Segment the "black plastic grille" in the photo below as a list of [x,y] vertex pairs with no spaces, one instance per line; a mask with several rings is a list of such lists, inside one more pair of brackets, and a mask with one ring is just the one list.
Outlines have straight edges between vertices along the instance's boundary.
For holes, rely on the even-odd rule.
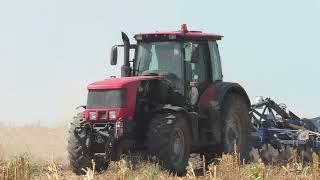
[[87,104],[87,109],[98,109],[117,108],[121,108],[125,106],[125,91],[123,90],[118,90],[120,89],[116,90],[89,90]]

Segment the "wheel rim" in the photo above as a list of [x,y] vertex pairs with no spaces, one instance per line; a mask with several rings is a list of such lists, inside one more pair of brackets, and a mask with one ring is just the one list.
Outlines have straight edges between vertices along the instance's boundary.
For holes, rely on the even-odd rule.
[[176,161],[180,161],[182,160],[184,155],[185,143],[183,131],[180,129],[175,129],[173,135],[172,147],[173,155],[173,159]]
[[240,124],[239,126],[240,119],[237,114],[233,113],[231,113],[228,117],[226,123],[225,136],[225,140],[226,148],[227,152],[232,152],[236,151],[238,152],[240,144],[241,144],[241,139]]

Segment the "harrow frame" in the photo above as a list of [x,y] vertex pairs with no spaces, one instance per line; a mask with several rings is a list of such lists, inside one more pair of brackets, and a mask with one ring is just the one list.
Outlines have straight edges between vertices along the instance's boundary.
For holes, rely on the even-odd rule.
[[279,104],[275,103],[272,99],[268,98],[265,99],[261,98],[259,102],[251,106],[251,110],[249,114],[253,125],[252,135],[253,147],[259,150],[263,148],[261,147],[266,144],[270,144],[274,148],[280,151],[281,149],[289,147],[300,150],[307,150],[305,149],[310,148],[319,155],[320,152],[320,135],[319,131],[320,127],[317,123],[315,119],[302,119],[290,111],[287,112],[285,104]]

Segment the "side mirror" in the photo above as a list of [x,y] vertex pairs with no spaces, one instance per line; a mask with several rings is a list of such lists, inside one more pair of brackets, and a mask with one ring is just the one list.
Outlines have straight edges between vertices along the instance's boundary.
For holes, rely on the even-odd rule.
[[111,50],[111,60],[110,61],[111,65],[116,65],[117,63],[117,55],[118,49],[117,51],[117,46],[113,46]]
[[184,44],[184,53],[185,61],[192,63],[196,63],[198,62],[200,57],[199,52],[199,44],[195,44],[191,42],[189,42]]

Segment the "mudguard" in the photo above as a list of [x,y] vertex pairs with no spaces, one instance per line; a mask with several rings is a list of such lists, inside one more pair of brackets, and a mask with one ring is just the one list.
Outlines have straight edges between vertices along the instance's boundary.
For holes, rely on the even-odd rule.
[[237,83],[227,82],[217,82],[208,86],[208,87],[205,91],[201,96],[199,101],[199,105],[200,109],[212,108],[218,111],[220,110],[221,103],[222,103],[227,94],[232,93],[237,93],[244,97],[249,108],[251,105],[249,98],[246,92],[242,86]]
[[203,128],[209,128],[210,133],[211,132],[213,136],[212,143],[216,144],[220,144],[222,135],[221,134],[221,128],[223,124],[221,120],[221,104],[223,103],[224,99],[227,95],[231,93],[235,93],[239,94],[244,97],[247,103],[248,108],[250,108],[251,104],[247,94],[243,87],[236,83],[226,82],[217,82],[208,86],[208,87],[201,96],[199,102],[199,107],[201,112],[207,117],[208,121],[204,121],[199,124],[203,130]]

